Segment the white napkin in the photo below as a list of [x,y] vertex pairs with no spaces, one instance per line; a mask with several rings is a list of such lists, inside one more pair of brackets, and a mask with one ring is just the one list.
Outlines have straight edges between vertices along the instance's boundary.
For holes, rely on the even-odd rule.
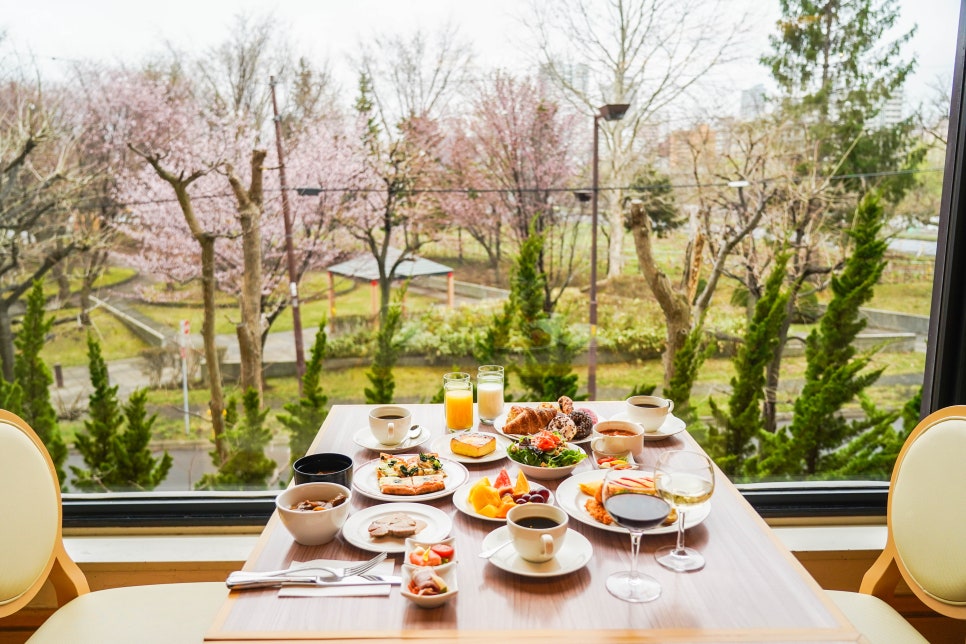
[[[372,596],[389,596],[391,588],[391,584],[353,586],[349,585],[343,586],[291,586],[281,587],[278,592],[278,597],[349,597]],[[392,558],[382,562],[370,570],[367,574],[386,575],[392,575],[396,564]],[[329,567],[340,568],[355,565],[363,561],[358,562],[331,560],[314,560],[310,563]],[[311,562],[301,562],[297,565],[293,562],[293,566]]]

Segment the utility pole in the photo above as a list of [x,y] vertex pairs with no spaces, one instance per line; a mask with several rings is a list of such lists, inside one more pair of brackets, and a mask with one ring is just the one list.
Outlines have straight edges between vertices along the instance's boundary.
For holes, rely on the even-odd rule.
[[281,197],[284,222],[287,261],[290,284],[291,309],[292,313],[296,361],[296,372],[298,383],[299,395],[301,396],[303,387],[302,380],[305,370],[305,365],[302,328],[298,295],[298,281],[293,244],[292,223],[289,203],[282,142],[281,121],[278,111],[275,88],[276,84],[275,77],[271,76],[270,81],[280,181]]

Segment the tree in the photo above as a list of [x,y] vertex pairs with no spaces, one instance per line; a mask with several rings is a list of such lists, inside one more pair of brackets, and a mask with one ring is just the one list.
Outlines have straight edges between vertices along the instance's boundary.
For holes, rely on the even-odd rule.
[[787,253],[777,261],[766,283],[764,293],[756,302],[754,316],[748,324],[743,341],[733,361],[735,373],[731,380],[731,390],[727,410],[719,408],[711,398],[711,410],[715,420],[716,430],[712,434],[718,453],[714,460],[724,472],[732,477],[744,474],[746,460],[754,454],[756,438],[764,431],[762,404],[764,399],[765,369],[773,354],[774,346],[778,341],[777,328],[785,318],[788,295],[783,289],[788,258]]
[[91,333],[88,333],[87,341],[89,369],[92,391],[89,397],[88,419],[84,421],[84,431],[76,433],[75,446],[82,456],[87,469],[71,466],[74,477],[73,482],[76,487],[89,491],[94,490],[110,490],[113,482],[117,480],[117,442],[123,422],[118,396],[118,385],[111,386],[107,365],[103,358],[100,345]]
[[[538,10],[529,24],[540,52],[542,68],[570,103],[590,121],[602,104],[629,103],[631,107],[622,121],[600,123],[604,147],[601,186],[626,186],[632,176],[652,126],[668,119],[671,105],[678,106],[711,70],[729,62],[743,35],[744,16],[731,16],[729,7],[721,3],[705,3],[697,1],[648,0],[644,2],[628,0],[570,0],[546,5],[533,3]],[[607,201],[603,210],[608,230],[608,277],[620,276],[623,266],[623,214],[619,205],[625,202],[620,188],[601,193]]]
[[50,370],[40,355],[54,320],[45,316],[45,300],[42,281],[34,282],[27,296],[26,309],[19,332],[14,340],[17,351],[13,366],[14,384],[4,386],[8,398],[15,404],[19,400],[21,404],[19,415],[31,426],[47,447],[62,485],[66,485],[66,474],[63,469],[67,456],[67,448],[58,425],[56,412],[51,404],[49,387],[54,380]]
[[278,414],[277,419],[289,432],[290,464],[306,454],[328,414],[328,397],[323,393],[320,382],[327,338],[324,319],[319,325],[302,380],[302,394],[298,401],[286,404],[284,408],[287,414]]
[[393,403],[395,385],[393,370],[405,341],[399,337],[399,332],[402,326],[402,303],[406,290],[405,285],[399,292],[391,305],[384,310],[381,322],[373,340],[373,355],[371,369],[365,374],[373,387],[366,387],[364,392],[367,403],[373,404]]
[[766,432],[760,433],[762,458],[757,466],[758,475],[813,476],[842,466],[842,454],[849,452],[866,432],[887,432],[899,413],[880,413],[867,401],[863,401],[864,418],[850,421],[840,415],[843,405],[861,396],[864,390],[878,379],[884,368],[865,371],[875,352],[857,353],[852,342],[867,323],[859,314],[859,307],[870,299],[886,263],[883,257],[888,244],[879,237],[885,218],[879,195],[870,192],[857,207],[850,235],[854,245],[840,274],[833,277],[831,284],[833,296],[817,328],[810,333],[806,342],[806,362],[805,385],[796,401],[792,423],[787,429],[773,434]]
[[[236,400],[232,396],[227,407],[226,422],[226,441],[228,448],[228,457],[222,461],[214,461],[219,470],[213,474],[207,474],[200,479],[196,488],[213,490],[226,489],[240,490],[265,488],[276,467],[275,462],[266,456],[265,449],[271,439],[271,431],[264,424],[270,410],[261,408],[260,396],[254,388],[250,388],[243,394],[243,412],[241,418],[238,417]],[[212,453],[213,459],[219,459],[219,454],[217,450]]]
[[114,482],[121,489],[152,490],[158,486],[166,477],[173,463],[171,455],[165,450],[161,457],[153,457],[149,448],[149,444],[153,437],[152,429],[157,419],[157,414],[148,415],[146,410],[147,390],[139,389],[132,393],[123,407],[126,428],[119,436],[116,442],[116,464]]

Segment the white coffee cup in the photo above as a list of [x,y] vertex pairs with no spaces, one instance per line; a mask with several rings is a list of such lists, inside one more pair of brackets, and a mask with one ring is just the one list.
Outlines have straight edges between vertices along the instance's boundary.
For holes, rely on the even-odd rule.
[[641,425],[646,432],[653,432],[658,430],[673,410],[673,401],[656,396],[639,395],[630,397],[626,400],[625,407],[626,415],[632,421]]
[[636,459],[642,456],[644,444],[644,428],[639,423],[623,420],[610,420],[598,422],[594,427],[591,443],[592,451],[610,454],[626,453],[630,452]]
[[402,406],[380,406],[371,410],[369,414],[369,425],[371,433],[379,443],[389,446],[397,445],[406,439],[412,424],[411,412]]
[[567,533],[568,515],[558,507],[552,505],[528,503],[511,508],[507,514],[507,525],[513,546],[521,558],[531,562],[540,563],[553,559],[563,546]]

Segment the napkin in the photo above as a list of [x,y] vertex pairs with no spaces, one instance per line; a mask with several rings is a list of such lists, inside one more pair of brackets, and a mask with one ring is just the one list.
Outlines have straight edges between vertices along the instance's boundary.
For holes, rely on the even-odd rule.
[[[279,588],[278,597],[350,597],[373,596],[389,596],[391,588],[390,584],[380,585],[352,586],[290,586]],[[370,570],[367,574],[386,575],[392,575],[396,564],[392,558],[382,562]],[[310,563],[337,568],[348,567],[362,562],[330,560],[314,560]],[[292,566],[295,566],[310,562],[301,562]]]

